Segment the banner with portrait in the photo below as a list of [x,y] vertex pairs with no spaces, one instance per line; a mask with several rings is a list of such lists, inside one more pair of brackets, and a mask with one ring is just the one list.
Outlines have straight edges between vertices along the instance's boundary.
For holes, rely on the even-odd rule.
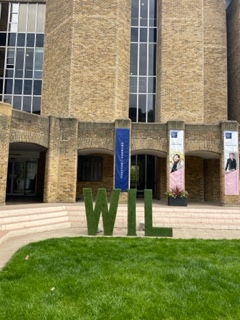
[[225,195],[239,195],[239,166],[238,139],[238,132],[236,131],[224,131],[224,155],[225,185]]
[[170,130],[169,148],[170,152],[169,154],[170,174],[170,189],[175,189],[176,187],[182,190],[185,190],[185,169],[184,162],[185,164],[184,147],[184,131],[182,130]]

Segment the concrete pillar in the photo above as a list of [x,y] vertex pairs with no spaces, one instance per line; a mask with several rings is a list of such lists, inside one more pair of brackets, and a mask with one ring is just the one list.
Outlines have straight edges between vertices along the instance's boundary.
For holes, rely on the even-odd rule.
[[8,161],[9,152],[10,134],[10,130],[12,111],[12,106],[9,104],[4,103],[0,102],[0,148],[1,152],[0,163],[0,205],[5,204],[6,194],[7,175]]

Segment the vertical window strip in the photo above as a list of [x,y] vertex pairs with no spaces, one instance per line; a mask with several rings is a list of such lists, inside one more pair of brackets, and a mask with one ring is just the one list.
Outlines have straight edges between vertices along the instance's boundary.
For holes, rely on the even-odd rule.
[[[149,107],[150,101],[153,101],[156,94],[156,71],[151,75],[149,70],[150,64],[150,44],[156,51],[156,44],[155,46],[157,40],[153,38],[150,43],[150,29],[154,34],[157,30],[156,23],[153,23],[156,13],[151,10],[150,9],[151,4],[155,6],[155,12],[157,9],[156,0],[145,0],[143,3],[143,0],[133,0],[132,7],[134,9],[134,1],[138,6],[138,11],[137,24],[134,19],[134,15],[137,12],[132,12],[132,17],[131,21],[133,22],[131,26],[132,30],[133,30],[132,35],[134,35],[135,28],[137,31],[138,37],[135,43],[133,37],[131,39],[131,44],[136,43],[137,47],[137,56],[135,57],[131,54],[131,63],[135,63],[133,61],[135,58],[137,61],[137,74],[130,74],[130,79],[132,79],[132,83],[134,83],[134,79],[136,80],[137,86],[136,90],[132,91],[130,86],[130,95],[136,95],[136,113],[136,119],[131,120],[138,122],[144,120],[144,119],[140,119],[140,109],[143,102],[140,103],[140,98],[142,102],[144,98],[145,99],[144,103],[145,105],[144,109],[145,115],[145,122],[149,122],[149,117],[148,113],[155,110],[155,107],[153,105]],[[146,70],[142,70],[140,75],[141,59],[139,59],[143,57],[143,49],[146,45],[146,56],[144,57],[144,61]],[[141,12],[142,8],[147,14],[147,21],[141,20]],[[150,92],[150,81],[155,83],[154,90]],[[146,30],[146,38],[141,39],[141,36],[144,30]],[[140,91],[140,85],[144,86]],[[156,67],[156,61],[154,61],[155,69]],[[156,60],[156,53],[153,55]],[[151,122],[154,119],[150,119]],[[145,5],[145,8],[142,7]]]
[[[16,109],[24,110],[24,98],[27,103],[24,111],[33,112],[39,109],[39,102],[41,98],[41,92],[37,91],[34,99],[34,80],[35,76],[34,71],[36,68],[36,56],[37,52],[36,48],[37,42],[37,35],[43,34],[45,17],[45,5],[41,4],[19,3],[7,3],[8,9],[8,16],[6,30],[0,31],[6,33],[6,42],[4,47],[1,47],[5,53],[3,74],[1,75],[2,81],[1,95],[3,99],[12,104],[16,101],[19,104],[21,100],[21,105],[16,105]],[[16,75],[16,63],[17,55],[23,49],[23,56],[20,56],[20,69],[24,73]],[[26,37],[24,46],[18,47],[17,44],[18,32],[24,33]],[[14,63],[13,68],[7,69],[8,65],[8,58],[11,52],[13,52]],[[34,43],[31,43],[28,51],[27,47],[27,34],[34,34]],[[40,61],[40,66],[38,62],[38,73],[37,77],[38,81],[41,81],[42,64]],[[11,43],[11,47],[9,40],[13,30],[16,35],[15,43]],[[12,89],[11,93],[6,93],[7,83],[12,80]],[[29,85],[32,82],[31,93],[28,89],[25,95],[25,85]],[[15,93],[16,90],[15,85],[18,80],[19,90],[21,87],[21,91]],[[0,3],[0,17],[2,17],[3,7],[2,3]],[[31,69],[32,73],[25,75],[26,68]],[[27,55],[30,55],[30,63],[27,67]],[[37,101],[38,106],[34,108],[33,101]],[[43,52],[43,48],[40,43],[38,49]],[[30,20],[29,18],[29,14],[33,14]],[[7,70],[9,70],[11,75],[7,74]],[[15,27],[12,26],[15,22]],[[40,21],[37,20],[39,16]],[[30,5],[32,9],[30,11]],[[31,99],[31,105],[29,103]],[[21,63],[22,60],[23,66]]]

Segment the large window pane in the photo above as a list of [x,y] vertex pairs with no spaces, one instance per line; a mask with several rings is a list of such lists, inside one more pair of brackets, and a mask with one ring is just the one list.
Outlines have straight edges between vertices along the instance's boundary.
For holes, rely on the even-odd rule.
[[27,36],[27,42],[26,46],[29,47],[34,47],[35,41],[35,34],[31,33],[28,33]]
[[36,114],[40,114],[41,106],[41,97],[33,97],[32,110],[32,112]]
[[1,31],[0,36],[0,46],[5,46],[6,44],[6,33],[4,32],[3,34]]
[[31,103],[32,105],[31,99],[33,98],[29,97],[25,97],[27,96],[23,97],[23,111],[30,112],[31,112]]
[[44,34],[36,34],[36,47],[43,47],[44,45]]
[[156,75],[156,45],[154,44],[150,44],[149,47],[149,75]]
[[44,32],[45,24],[45,14],[46,6],[42,4],[38,4],[38,13],[37,32],[42,32],[42,33]]
[[147,42],[147,28],[141,28],[140,31],[140,42]]
[[28,6],[28,15],[27,28],[27,32],[35,32],[36,28],[36,11],[37,5],[35,4],[30,4],[32,5]]
[[23,72],[24,56],[24,49],[17,49],[16,62],[15,71],[16,69],[15,77],[20,78],[24,77],[23,76]]
[[34,90],[33,94],[36,95],[41,95],[42,81],[40,80],[35,80],[34,83]]
[[138,121],[141,122],[146,122],[146,95],[139,95],[139,117]]
[[24,83],[24,92],[22,92],[26,95],[31,95],[32,93],[32,80],[25,80]]
[[145,44],[140,44],[140,55],[139,70],[139,74],[142,75],[146,75],[147,73],[147,45]]
[[5,93],[8,94],[12,94],[13,86],[13,79],[7,79],[5,82]]
[[16,40],[16,33],[9,33],[8,38],[8,46],[15,46]]
[[24,47],[25,45],[25,40],[26,34],[24,33],[18,33],[17,40],[17,46],[20,47]]
[[34,53],[33,49],[26,49],[26,53],[25,70],[25,78],[32,78],[33,76],[33,58]]
[[136,77],[131,77],[130,80],[130,92],[133,93],[137,93],[138,83],[138,78]]
[[130,74],[133,75],[137,75],[138,56],[138,45],[136,44],[131,44],[131,57]]
[[27,4],[21,3],[20,5],[19,16],[18,31],[21,32],[26,32],[27,18]]
[[14,108],[15,109],[21,110],[22,98],[21,96],[14,96],[13,102]]
[[15,94],[22,94],[22,80],[15,80],[14,93]]
[[146,93],[147,89],[147,77],[139,77],[139,93]]
[[131,42],[138,42],[138,28],[132,28],[131,31]]
[[35,56],[35,70],[42,70],[43,66],[43,49],[36,49]]
[[135,94],[131,94],[130,97],[130,105],[129,116],[132,121],[135,122],[137,121],[137,97],[139,97]]

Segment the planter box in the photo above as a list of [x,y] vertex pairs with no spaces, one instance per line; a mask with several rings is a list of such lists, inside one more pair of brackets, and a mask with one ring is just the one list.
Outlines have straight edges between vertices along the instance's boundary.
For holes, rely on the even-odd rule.
[[177,198],[169,197],[168,198],[168,205],[171,206],[187,206],[187,198],[175,197]]

